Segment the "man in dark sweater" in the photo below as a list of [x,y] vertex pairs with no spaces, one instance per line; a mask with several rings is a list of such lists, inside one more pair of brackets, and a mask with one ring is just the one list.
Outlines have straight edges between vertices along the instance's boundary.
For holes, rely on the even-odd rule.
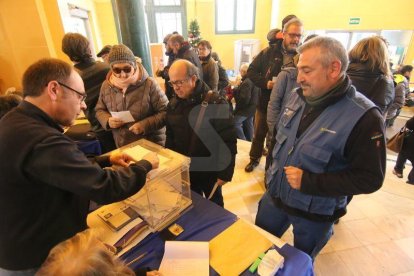
[[186,60],[176,60],[172,65],[169,71],[170,83],[174,89],[177,96],[169,102],[167,112],[167,132],[166,147],[185,155],[191,157],[190,174],[191,189],[207,198],[211,195],[211,200],[221,206],[224,205],[221,186],[232,179],[235,163],[236,148],[237,138],[227,101],[217,93],[209,92],[209,87],[202,81],[198,79],[198,71],[196,67]]
[[97,138],[101,144],[103,154],[116,148],[112,133],[111,131],[105,131],[95,116],[95,107],[99,98],[101,85],[104,82],[109,71],[109,64],[101,62],[96,62],[92,57],[90,48],[90,44],[87,38],[77,33],[67,33],[62,40],[62,51],[70,58],[81,77],[84,83],[85,89],[87,96],[85,100],[86,106],[85,113],[86,117],[90,123],[92,129],[95,133]]
[[334,221],[345,214],[350,198],[354,195],[374,192],[380,188],[384,180],[386,157],[383,119],[379,109],[363,95],[355,90],[345,72],[348,65],[348,57],[345,49],[339,41],[326,37],[316,37],[299,47],[298,80],[300,88],[289,94],[284,110],[279,119],[274,148],[272,152],[272,160],[266,172],[267,190],[260,201],[256,221],[257,225],[279,237],[293,224],[294,246],[315,258],[330,238]]
[[[82,110],[86,108],[84,101],[86,96],[81,77],[70,65],[57,59],[42,59],[29,67],[23,76],[24,101],[17,107],[5,115],[0,121],[0,207],[2,211],[0,232],[0,275],[33,275],[45,259],[53,246],[87,228],[86,219],[90,199],[100,204],[106,204],[122,200],[138,192],[145,183],[147,173],[152,169],[158,167],[158,157],[152,153],[142,160],[128,166],[131,158],[125,154],[119,153],[97,159],[97,164],[92,164],[78,148],[74,142],[64,134],[62,127],[71,125]],[[98,165],[107,166],[113,163],[124,167],[117,169],[103,169]]]

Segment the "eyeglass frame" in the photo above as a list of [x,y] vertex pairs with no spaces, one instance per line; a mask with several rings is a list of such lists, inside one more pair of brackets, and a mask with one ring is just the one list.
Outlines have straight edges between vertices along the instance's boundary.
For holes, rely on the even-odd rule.
[[289,33],[285,33],[291,38],[289,39],[293,39],[298,38],[300,40],[303,36],[303,34]]
[[[132,72],[132,66],[126,66],[122,68],[114,67],[111,68],[113,72],[114,73],[118,75],[122,73],[123,71],[126,74],[128,74]],[[116,70],[119,70],[119,72],[116,72]],[[127,69],[128,68],[130,69]]]
[[58,81],[57,82],[58,84],[72,91],[81,96],[81,102],[84,102],[87,96],[87,94],[85,92],[83,93],[76,90],[70,87],[69,86]]
[[192,78],[190,77],[187,78],[183,80],[169,81],[168,82],[169,86],[174,87],[174,86],[178,87],[182,87],[183,84],[190,79]]

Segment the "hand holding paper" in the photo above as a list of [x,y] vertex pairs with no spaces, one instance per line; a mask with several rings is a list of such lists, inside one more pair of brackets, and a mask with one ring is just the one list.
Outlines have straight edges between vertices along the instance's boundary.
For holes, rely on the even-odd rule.
[[115,128],[113,129],[121,127],[124,123],[121,119],[113,117],[111,117],[108,119],[108,123],[110,128]]

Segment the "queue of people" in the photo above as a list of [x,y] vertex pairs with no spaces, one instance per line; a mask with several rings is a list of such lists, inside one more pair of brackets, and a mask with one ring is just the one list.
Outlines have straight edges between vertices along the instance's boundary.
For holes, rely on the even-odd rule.
[[[84,111],[106,152],[144,138],[190,157],[190,186],[193,191],[207,197],[212,194],[211,200],[224,208],[222,186],[233,179],[237,149],[237,138],[251,141],[250,160],[244,170],[249,173],[256,168],[264,151],[268,148],[265,177],[266,190],[259,203],[255,224],[280,238],[292,224],[294,236],[294,245],[314,259],[332,236],[334,222],[344,215],[353,195],[372,193],[380,188],[384,180],[386,158],[385,143],[385,119],[394,118],[400,106],[393,110],[395,90],[406,88],[409,67],[400,71],[404,79],[397,83],[390,70],[385,40],[379,37],[362,39],[348,54],[339,41],[318,35],[301,44],[304,28],[302,20],[290,14],[282,21],[282,29],[271,30],[268,36],[269,46],[260,52],[250,65],[244,64],[240,67],[241,81],[234,89],[235,108],[230,110],[228,100],[220,92],[228,86],[228,79],[220,76],[220,64],[214,60],[211,43],[203,39],[195,50],[178,34],[168,34],[164,39],[169,63],[156,73],[166,81],[164,92],[126,45],[106,45],[99,54],[106,62],[96,62],[92,57],[88,39],[78,34],[66,34],[62,42],[62,49],[70,58],[74,66],[57,59],[42,59],[29,67],[23,75],[23,98],[19,104],[3,104],[0,123],[0,151],[3,159],[0,165],[0,207],[6,210],[3,226],[0,230],[0,275],[32,275],[37,272],[41,275],[54,275],[73,253],[68,248],[75,247],[86,267],[89,260],[86,256],[105,256],[106,264],[122,275],[135,275],[125,265],[104,254],[105,246],[85,230],[89,199],[103,205],[125,199],[140,190],[146,182],[146,175],[160,163],[156,154],[148,154],[141,160],[134,160],[126,154],[115,153],[88,159],[70,138],[64,135],[62,127],[72,125],[77,116]],[[401,178],[406,158],[412,162],[408,142],[394,169],[394,174]],[[116,116],[117,112],[129,112],[133,120],[126,122]],[[414,180],[411,170],[407,181],[412,184]],[[157,271],[146,275],[158,275]],[[110,169],[111,164],[119,165]]]

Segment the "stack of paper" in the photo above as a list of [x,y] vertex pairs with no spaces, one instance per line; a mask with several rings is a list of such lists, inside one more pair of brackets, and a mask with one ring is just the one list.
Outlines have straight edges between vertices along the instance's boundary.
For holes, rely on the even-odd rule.
[[191,276],[195,275],[200,276],[209,276],[209,242],[176,241],[166,241],[165,246],[165,252],[159,270],[163,275],[174,276]]

